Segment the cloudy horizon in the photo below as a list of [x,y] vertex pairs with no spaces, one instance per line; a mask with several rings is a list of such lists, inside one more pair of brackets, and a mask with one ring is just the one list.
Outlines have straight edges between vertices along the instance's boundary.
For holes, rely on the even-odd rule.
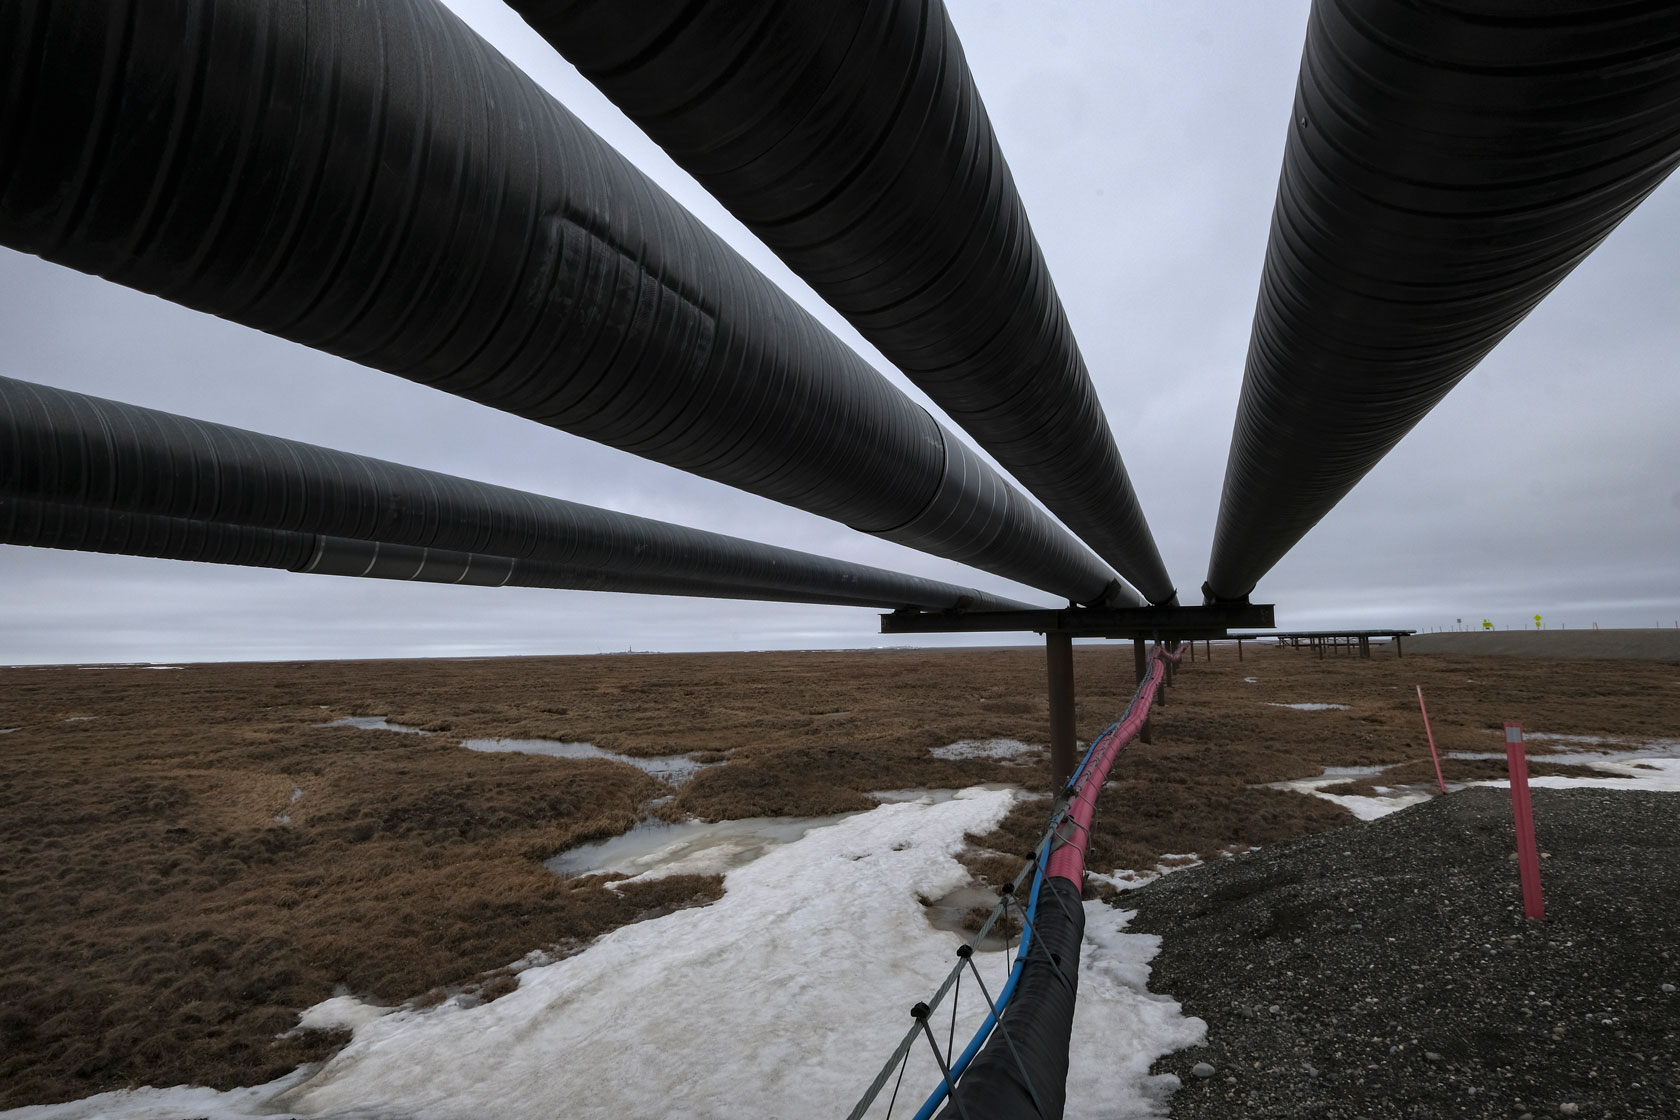
[[[1229,9],[1212,3],[1111,6],[1090,1],[1046,8],[946,0],[1168,568],[1186,602],[1200,599],[1306,19],[1306,2]],[[1631,627],[1680,625],[1680,376],[1680,283],[1672,264],[1680,228],[1680,191],[1670,182],[1658,190],[1261,582],[1253,599],[1276,603],[1279,628],[1394,627],[1424,630],[1466,624]],[[1049,603],[1046,594],[848,530],[838,524],[7,250],[0,250],[1,374],[313,443]],[[396,583],[0,546],[0,663],[150,662],[844,647],[1024,642],[1011,635],[904,641],[880,637],[874,612],[848,608]],[[453,9],[919,403],[929,402],[505,7],[494,0],[451,0]]]

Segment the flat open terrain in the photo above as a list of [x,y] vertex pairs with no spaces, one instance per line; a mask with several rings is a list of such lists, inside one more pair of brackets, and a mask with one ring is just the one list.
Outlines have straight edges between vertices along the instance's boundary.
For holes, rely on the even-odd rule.
[[[1043,759],[939,759],[929,751],[959,740],[1045,741],[1043,651],[1020,649],[636,656],[0,670],[0,742],[0,1106],[68,1099],[130,1084],[254,1084],[333,1051],[344,1036],[326,1031],[287,1034],[300,1010],[343,990],[391,1003],[469,991],[490,999],[512,986],[506,966],[533,951],[563,952],[621,924],[717,897],[716,876],[676,877],[610,891],[599,877],[561,880],[540,862],[570,846],[623,832],[642,814],[709,818],[826,814],[871,808],[870,791],[1005,782],[1046,788]],[[1429,766],[1412,685],[1423,684],[1443,750],[1496,750],[1505,718],[1551,734],[1662,737],[1680,728],[1680,670],[1659,662],[1535,660],[1484,656],[1331,657],[1250,647],[1239,664],[1234,647],[1215,646],[1213,662],[1186,666],[1156,719],[1154,745],[1135,744],[1120,762],[1094,837],[1093,868],[1151,868],[1166,854],[1236,851],[1352,823],[1339,805],[1262,784],[1318,776],[1326,766],[1409,764],[1386,780],[1422,779]],[[612,761],[467,751],[458,744],[471,737],[584,741],[637,758],[681,754],[712,764],[676,793],[640,770]],[[1081,738],[1090,738],[1118,715],[1133,687],[1131,648],[1077,646]],[[1042,824],[1028,804],[980,846],[1018,852]],[[320,725],[349,716],[383,716],[431,735]],[[1448,760],[1448,780],[1497,776],[1493,762]],[[970,866],[991,877],[1009,871],[1008,858],[976,850]],[[1279,704],[1345,704],[1345,709],[1299,710]]]
[[1422,653],[1459,655],[1463,654],[1562,659],[1652,660],[1680,664],[1680,628],[1649,629],[1590,630],[1466,631],[1420,634],[1404,639],[1407,650]]

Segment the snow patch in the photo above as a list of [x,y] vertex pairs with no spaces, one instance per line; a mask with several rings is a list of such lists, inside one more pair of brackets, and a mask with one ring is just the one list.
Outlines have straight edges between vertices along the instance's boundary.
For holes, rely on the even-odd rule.
[[1029,754],[1042,752],[1043,748],[1011,739],[965,740],[931,749],[931,757],[947,760],[985,759],[1012,759]]
[[[1558,735],[1525,732],[1525,740],[1547,740],[1581,744],[1624,743],[1629,749],[1613,751],[1558,751],[1531,758],[1531,762],[1585,767],[1602,772],[1605,777],[1529,775],[1530,787],[1557,789],[1581,788],[1657,792],[1680,792],[1680,738],[1624,739],[1595,736]],[[1470,760],[1505,760],[1506,754],[1500,752],[1450,752],[1449,757]],[[1470,784],[1508,788],[1509,779],[1493,779]]]
[[353,995],[337,995],[312,1006],[299,1014],[298,1030],[357,1030],[366,1024],[391,1013],[394,1008],[368,1003]]
[[1294,703],[1283,703],[1273,702],[1268,705],[1302,711],[1349,710],[1350,706],[1345,704],[1314,702]]
[[700,771],[718,763],[699,763],[683,755],[640,757],[609,751],[586,742],[566,742],[553,740],[497,738],[463,740],[460,745],[470,750],[495,753],[519,753],[571,759],[603,759],[633,766],[674,786],[683,785]]
[[144,1088],[114,1091],[63,1104],[24,1107],[0,1113],[7,1120],[210,1120],[249,1120],[260,1117],[274,1120],[266,1102],[303,1082],[318,1066],[306,1066],[265,1085],[223,1091],[182,1085],[169,1088]]
[[1126,1120],[1169,1116],[1169,1095],[1181,1085],[1176,1075],[1150,1075],[1150,1065],[1166,1053],[1205,1042],[1207,1027],[1202,1019],[1184,1016],[1176,1000],[1147,990],[1151,961],[1159,951],[1162,940],[1157,935],[1124,933],[1125,926],[1135,912],[1114,909],[1101,902],[1087,901],[1085,936],[1079,971],[1079,994],[1073,1023],[1065,1116],[1070,1120]]
[[314,726],[321,727],[350,727],[368,730],[382,730],[428,736],[435,733],[406,725],[390,723],[385,716],[364,717],[348,716]]
[[1153,870],[1116,869],[1107,874],[1087,870],[1088,878],[1121,891],[1134,890],[1172,872],[1199,865],[1203,862],[1196,853],[1166,853]]
[[[547,1120],[564,1101],[568,1117],[833,1115],[851,1105],[905,1033],[907,1006],[933,991],[953,962],[959,938],[930,929],[918,899],[950,892],[970,878],[956,858],[967,833],[991,829],[1016,801],[1008,791],[968,790],[947,799],[892,803],[810,831],[729,873],[720,901],[614,930],[577,955],[522,970],[519,989],[488,1004],[395,1010],[358,1024],[353,1041],[331,1063],[261,1087],[222,1093],[201,1089],[136,1090],[7,1114],[9,1120],[179,1120],[184,1117],[231,1120],[274,1116],[455,1118],[478,1115],[518,1120]],[[1069,1088],[1069,1117],[1161,1117],[1175,1078],[1149,1076],[1149,1065],[1163,1052],[1202,1041],[1206,1026],[1144,987],[1158,938],[1123,933],[1127,914],[1089,902]],[[918,1100],[938,1081],[931,1054],[919,1047],[904,1086]],[[973,1031],[982,1001],[962,1000],[958,1035]],[[989,952],[979,968],[1002,976],[1002,958]],[[870,1115],[885,1113],[885,1095]]]
[[1385,771],[1386,766],[1349,766],[1345,767],[1327,767],[1319,778],[1269,783],[1266,788],[1290,790],[1318,797],[1344,807],[1361,821],[1370,821],[1430,799],[1431,793],[1426,787],[1378,787],[1378,796],[1325,793],[1323,787],[1363,778],[1371,778]]
[[[1528,783],[1531,788],[1560,789],[1588,789],[1657,792],[1680,792],[1680,758],[1642,756],[1630,762],[1610,756],[1591,761],[1577,762],[1606,772],[1607,776],[1602,778],[1573,776],[1529,776]],[[1471,783],[1494,787],[1509,787],[1508,778]],[[1563,761],[1559,756],[1546,756],[1548,762]]]

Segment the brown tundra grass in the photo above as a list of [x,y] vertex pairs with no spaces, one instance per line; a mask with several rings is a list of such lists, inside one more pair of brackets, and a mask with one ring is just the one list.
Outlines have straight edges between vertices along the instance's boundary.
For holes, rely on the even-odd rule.
[[[656,812],[667,818],[819,815],[871,807],[870,790],[1005,782],[1046,789],[1045,762],[940,761],[928,750],[961,739],[1045,740],[1042,650],[1015,649],[195,665],[181,671],[0,668],[0,741],[0,1108],[56,1101],[135,1084],[255,1084],[332,1053],[342,1034],[291,1034],[298,1011],[343,989],[379,1001],[430,1003],[456,992],[491,999],[517,986],[507,966],[533,950],[563,954],[622,924],[718,898],[719,878],[683,877],[613,888],[600,877],[561,881],[540,862],[570,846],[624,832],[667,787],[626,765],[461,750],[465,736],[582,740],[635,756],[687,753],[715,763]],[[1240,665],[1229,647],[1183,672],[1155,723],[1155,745],[1133,744],[1119,762],[1095,829],[1092,868],[1151,868],[1167,853],[1215,854],[1350,823],[1336,805],[1259,784],[1317,775],[1325,765],[1404,764],[1384,781],[1431,778],[1412,686],[1422,682],[1443,750],[1499,750],[1502,719],[1567,734],[1673,735],[1680,709],[1680,669],[1662,664],[1435,657],[1328,659],[1251,647]],[[1133,687],[1130,647],[1078,646],[1079,734],[1087,740],[1118,715]],[[1043,826],[1044,804],[1025,803],[967,856],[977,874],[1001,882]],[[435,732],[429,736],[317,726],[341,715],[378,715]],[[1493,776],[1497,764],[1448,761],[1448,779]],[[1349,711],[1302,712],[1268,705],[1304,701],[1348,703]]]

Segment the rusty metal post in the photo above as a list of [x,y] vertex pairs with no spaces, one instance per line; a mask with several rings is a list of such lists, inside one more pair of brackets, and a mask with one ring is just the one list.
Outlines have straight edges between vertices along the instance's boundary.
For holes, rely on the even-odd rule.
[[1051,763],[1055,789],[1060,790],[1071,779],[1075,766],[1075,700],[1071,636],[1065,632],[1052,631],[1046,634]]
[[[1141,686],[1148,672],[1149,666],[1149,659],[1146,653],[1144,642],[1141,638],[1134,638],[1134,658],[1137,684]],[[1141,743],[1149,744],[1153,742],[1152,733],[1152,719],[1146,719],[1139,733]]]

